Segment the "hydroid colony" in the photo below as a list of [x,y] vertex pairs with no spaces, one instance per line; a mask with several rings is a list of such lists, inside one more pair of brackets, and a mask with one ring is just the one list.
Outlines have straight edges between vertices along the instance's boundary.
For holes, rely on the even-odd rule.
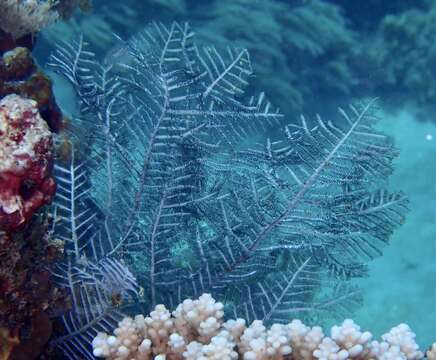
[[[80,100],[81,108],[79,139],[81,152],[73,152],[69,163],[57,167],[59,190],[55,210],[61,220],[54,231],[68,243],[68,260],[56,274],[75,296],[73,311],[63,318],[69,333],[56,342],[72,356],[90,356],[89,343],[98,331],[119,319],[120,307],[109,300],[114,296],[108,289],[118,289],[123,304],[140,294],[133,282],[133,272],[141,288],[143,306],[148,310],[161,303],[174,307],[185,298],[199,296],[206,291],[225,301],[226,311],[243,317],[248,321],[285,322],[294,317],[312,318],[317,315],[346,314],[359,303],[359,293],[347,280],[365,274],[365,262],[378,255],[395,227],[403,221],[407,200],[402,193],[388,193],[383,183],[392,170],[391,162],[397,153],[390,140],[372,127],[376,119],[372,102],[340,111],[338,121],[300,118],[299,124],[290,123],[269,103],[264,94],[252,95],[246,93],[253,72],[247,50],[229,48],[221,52],[212,47],[199,47],[193,42],[194,35],[187,24],[174,23],[169,26],[153,23],[133,39],[122,43],[124,50],[121,65],[97,61],[82,39],[58,48],[50,64],[70,80]],[[115,265],[108,268],[103,265],[108,261]]]

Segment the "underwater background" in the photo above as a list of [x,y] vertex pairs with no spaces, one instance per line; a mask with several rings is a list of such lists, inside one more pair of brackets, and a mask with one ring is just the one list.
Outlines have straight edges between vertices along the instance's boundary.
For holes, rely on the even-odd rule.
[[[395,171],[389,182],[390,190],[403,190],[410,198],[409,211],[404,224],[395,231],[382,256],[369,263],[369,273],[366,278],[355,280],[363,291],[364,302],[352,318],[364,328],[371,328],[376,335],[401,322],[409,324],[414,330],[421,345],[429,344],[434,337],[436,290],[436,228],[434,221],[436,214],[435,157],[436,151],[436,0],[351,1],[294,0],[149,0],[101,1],[95,0],[91,12],[85,15],[78,13],[69,20],[55,24],[40,33],[34,53],[40,65],[44,67],[49,54],[53,52],[57,43],[73,41],[82,33],[100,59],[115,64],[121,59],[125,50],[119,45],[118,38],[128,39],[151,21],[167,23],[174,21],[189,22],[197,37],[197,42],[224,48],[231,46],[247,48],[250,53],[255,76],[250,87],[264,90],[269,99],[290,120],[303,113],[309,117],[319,113],[325,118],[335,114],[337,107],[365,99],[377,97],[377,104],[381,117],[379,128],[392,137],[401,154],[395,161]],[[66,114],[72,117],[78,114],[77,101],[73,89],[60,77],[46,68],[54,80],[55,92],[58,103]]]

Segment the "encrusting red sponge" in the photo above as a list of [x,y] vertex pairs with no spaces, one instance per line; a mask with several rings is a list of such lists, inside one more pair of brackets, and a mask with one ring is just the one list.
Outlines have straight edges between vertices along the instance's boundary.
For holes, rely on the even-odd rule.
[[0,102],[0,229],[7,230],[16,229],[26,224],[37,210],[51,201],[56,189],[55,180],[50,176],[53,162],[53,144],[52,135],[47,124],[40,115],[35,101],[21,97],[14,93],[3,98]]

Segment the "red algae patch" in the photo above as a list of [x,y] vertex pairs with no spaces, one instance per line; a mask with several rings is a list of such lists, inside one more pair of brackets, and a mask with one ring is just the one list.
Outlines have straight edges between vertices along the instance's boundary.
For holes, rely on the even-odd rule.
[[37,104],[34,100],[27,99],[11,93],[0,101],[0,229],[14,229],[24,225],[39,208],[51,201],[56,188],[54,180],[50,175],[53,159],[53,146],[52,135],[45,120],[40,116]]

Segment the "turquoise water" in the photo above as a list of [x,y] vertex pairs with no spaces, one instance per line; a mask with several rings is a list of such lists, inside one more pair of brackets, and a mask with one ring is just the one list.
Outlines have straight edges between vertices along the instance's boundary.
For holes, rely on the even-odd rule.
[[432,122],[432,115],[417,122],[417,117],[406,110],[394,115],[386,115],[380,126],[395,138],[401,154],[396,163],[396,171],[390,182],[392,187],[403,189],[410,197],[410,212],[405,223],[392,237],[390,246],[384,251],[384,255],[371,264],[369,277],[362,281],[365,297],[364,307],[356,313],[356,320],[379,333],[399,322],[407,322],[415,331],[422,346],[432,341],[432,330],[436,318],[432,310],[436,296],[434,281],[436,274],[435,260],[436,248],[434,220],[436,213],[436,190],[434,184],[435,165],[434,158],[436,147],[433,136],[436,132],[436,124]]

